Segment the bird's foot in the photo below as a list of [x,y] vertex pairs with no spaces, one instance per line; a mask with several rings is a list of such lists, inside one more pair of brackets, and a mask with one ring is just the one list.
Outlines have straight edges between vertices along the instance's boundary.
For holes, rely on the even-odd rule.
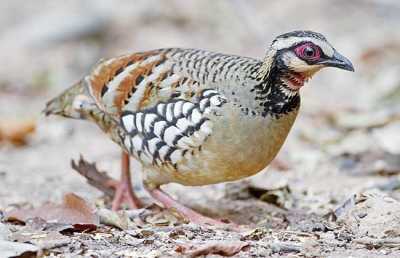
[[142,207],[141,201],[139,199],[135,194],[132,189],[131,183],[126,181],[126,180],[119,181],[115,180],[111,179],[113,180],[109,180],[107,184],[111,187],[115,189],[115,194],[112,203],[112,210],[116,211],[122,208],[123,204],[127,204],[130,209],[137,209]]
[[242,231],[246,229],[239,225],[232,223],[226,223],[220,220],[214,219],[203,215],[187,207],[175,200],[170,196],[168,194],[157,188],[149,191],[153,198],[162,203],[165,208],[172,209],[176,210],[183,218],[192,223],[204,226],[214,226],[219,228],[223,228],[229,230],[238,231]]

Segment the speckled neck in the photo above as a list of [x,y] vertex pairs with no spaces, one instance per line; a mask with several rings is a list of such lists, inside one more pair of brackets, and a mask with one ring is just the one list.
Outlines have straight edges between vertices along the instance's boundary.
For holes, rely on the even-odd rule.
[[[258,105],[258,110],[261,110],[260,115],[264,117],[269,115],[275,117],[279,117],[286,114],[298,109],[300,105],[300,96],[298,91],[293,91],[285,84],[287,80],[283,80],[284,77],[288,75],[289,72],[284,72],[284,70],[278,69],[278,65],[272,62],[269,72],[263,77],[255,75],[256,85],[249,90],[255,94],[255,100]],[[262,69],[262,65],[260,69]]]

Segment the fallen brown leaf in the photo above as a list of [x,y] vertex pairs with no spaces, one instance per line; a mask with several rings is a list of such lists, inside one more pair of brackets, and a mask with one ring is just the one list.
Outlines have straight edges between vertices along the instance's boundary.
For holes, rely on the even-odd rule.
[[198,244],[180,245],[176,248],[176,252],[181,253],[190,257],[197,257],[203,255],[215,254],[223,256],[233,256],[239,252],[245,247],[249,246],[249,244],[245,242],[241,241],[208,241],[203,244]]
[[75,160],[71,160],[71,167],[81,175],[87,179],[89,185],[93,186],[105,194],[107,197],[112,198],[114,197],[115,191],[110,185],[109,183],[113,179],[107,175],[107,173],[98,170],[95,163],[91,163],[85,160],[82,155],[81,155],[77,163]]
[[40,207],[32,209],[16,209],[5,213],[5,219],[9,221],[17,221],[25,223],[30,219],[36,218],[40,218],[48,222],[66,224],[72,225],[75,230],[82,231],[95,229],[99,223],[99,219],[93,208],[90,207],[84,199],[72,193],[64,194],[64,202],[60,205],[52,203],[47,203]]
[[16,146],[22,146],[27,144],[27,137],[35,131],[36,127],[36,122],[32,120],[15,121],[11,120],[6,120],[8,121],[1,121],[0,124],[0,141],[10,142],[12,144]]

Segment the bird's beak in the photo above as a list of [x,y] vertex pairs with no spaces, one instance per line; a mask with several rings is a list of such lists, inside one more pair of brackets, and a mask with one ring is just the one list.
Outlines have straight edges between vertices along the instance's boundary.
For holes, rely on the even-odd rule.
[[320,63],[328,67],[334,67],[345,70],[354,72],[354,68],[353,65],[350,60],[345,57],[339,53],[335,50],[335,51],[332,57]]

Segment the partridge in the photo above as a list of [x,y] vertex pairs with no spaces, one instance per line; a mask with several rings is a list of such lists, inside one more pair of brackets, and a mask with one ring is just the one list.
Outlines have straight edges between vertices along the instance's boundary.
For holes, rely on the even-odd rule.
[[116,185],[117,193],[112,207],[117,208],[125,198],[134,207],[139,206],[139,200],[132,191],[129,170],[129,156],[142,163],[145,186],[151,195],[166,207],[173,207],[184,216],[195,223],[216,224],[220,222],[204,216],[180,204],[160,189],[161,185],[173,182],[190,186],[197,186],[237,180],[253,175],[265,168],[274,158],[283,144],[296,118],[300,105],[299,91],[314,74],[324,67],[334,67],[354,72],[352,63],[336,51],[323,35],[310,31],[294,31],[277,36],[272,42],[263,60],[196,49],[168,48],[129,54],[99,62],[87,76],[55,98],[47,103],[45,113],[93,121],[123,149],[121,182]]

